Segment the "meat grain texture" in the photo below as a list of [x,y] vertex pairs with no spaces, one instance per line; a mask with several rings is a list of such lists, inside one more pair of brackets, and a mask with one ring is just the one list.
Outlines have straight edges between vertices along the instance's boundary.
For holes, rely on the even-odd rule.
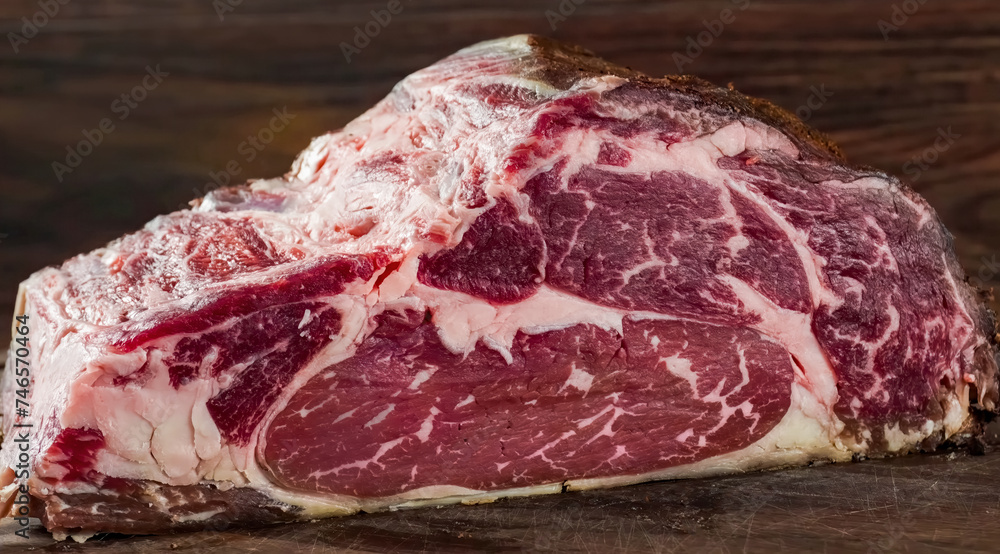
[[581,49],[529,35],[474,45],[404,79],[385,99],[341,130],[313,140],[286,176],[212,192],[189,209],[159,217],[134,234],[31,276],[20,288],[17,313],[30,319],[31,416],[16,416],[13,362],[3,379],[3,486],[8,503],[17,485],[14,424],[32,424],[29,485],[35,513],[57,537],[85,538],[96,532],[149,533],[316,518],[401,507],[492,499],[907,452],[975,438],[982,420],[997,409],[997,354],[993,316],[963,277],[948,234],[929,204],[895,178],[876,170],[849,166],[830,142],[768,103],[685,76],[656,79],[606,63]]

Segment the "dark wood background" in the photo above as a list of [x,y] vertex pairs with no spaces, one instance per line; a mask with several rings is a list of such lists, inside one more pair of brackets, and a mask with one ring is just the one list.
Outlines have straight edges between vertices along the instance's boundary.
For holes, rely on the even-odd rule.
[[[988,287],[1000,282],[1000,5],[996,0],[761,0],[675,1],[563,0],[574,12],[552,30],[545,11],[559,11],[561,0],[401,0],[403,10],[348,64],[340,47],[388,1],[228,0],[234,7],[220,18],[214,0],[70,0],[15,53],[9,39],[41,8],[38,0],[4,0],[0,5],[0,225],[0,319],[9,319],[17,283],[36,269],[99,246],[155,216],[182,207],[234,158],[243,166],[240,178],[281,175],[312,137],[342,126],[379,99],[403,76],[475,41],[518,33],[541,33],[579,43],[611,60],[656,75],[677,72],[673,55],[729,7],[736,17],[684,70],[723,85],[730,82],[745,93],[766,98],[793,111],[806,104],[815,87],[834,93],[807,121],[833,136],[851,160],[904,176],[904,164],[932,146],[941,128],[961,136],[914,182],[954,232],[962,263]],[[116,129],[60,183],[51,167],[105,117],[113,119]],[[238,144],[267,124],[273,108],[285,108],[297,117],[249,164],[237,150]],[[140,83],[149,65],[170,74],[122,121],[112,109],[114,100]],[[896,8],[899,27],[884,38],[878,21],[890,22]],[[904,9],[919,8],[901,22]]]
[[[233,158],[242,164],[241,178],[283,174],[312,137],[341,126],[382,97],[403,76],[475,41],[524,32],[544,33],[582,44],[607,58],[654,75],[677,72],[673,57],[726,8],[734,9],[736,19],[684,70],[794,109],[806,104],[814,86],[834,93],[808,120],[834,137],[852,160],[904,175],[903,164],[933,145],[939,129],[950,129],[961,136],[914,184],[937,209],[955,236],[964,266],[994,286],[1000,279],[1000,203],[1000,5],[994,0],[783,0],[656,1],[564,0],[575,11],[552,30],[545,11],[559,11],[560,0],[400,0],[403,10],[348,64],[339,44],[353,41],[355,26],[364,26],[388,1],[244,0],[220,18],[213,0],[70,0],[15,54],[8,37],[40,10],[38,0],[3,0],[0,9],[0,123],[0,235],[0,302],[0,319],[9,318],[17,283],[36,269],[98,246],[191,199]],[[106,116],[115,122],[115,130],[60,183],[51,167]],[[236,147],[268,123],[272,109],[285,107],[297,117],[254,161],[245,164]],[[111,102],[140,83],[149,64],[170,74],[122,122]],[[920,6],[886,41],[877,22],[891,22],[894,7]]]

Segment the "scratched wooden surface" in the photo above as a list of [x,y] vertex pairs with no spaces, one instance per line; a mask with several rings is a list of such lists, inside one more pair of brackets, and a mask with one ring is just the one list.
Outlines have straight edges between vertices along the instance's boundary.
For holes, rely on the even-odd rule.
[[[0,193],[0,320],[9,319],[17,283],[36,269],[96,247],[193,198],[232,160],[240,166],[236,179],[282,174],[311,137],[341,126],[383,96],[404,75],[477,40],[525,32],[543,33],[583,44],[610,59],[653,74],[677,73],[675,53],[685,54],[689,41],[731,9],[718,35],[682,69],[799,111],[812,125],[831,134],[853,161],[879,167],[909,179],[937,210],[954,234],[963,265],[987,287],[1000,283],[1000,11],[996,0],[929,1],[912,14],[897,13],[895,29],[879,30],[879,19],[893,24],[894,0],[732,0],[698,1],[586,0],[564,19],[545,16],[559,11],[560,0],[401,0],[403,9],[348,63],[341,49],[388,1],[245,0],[220,18],[211,0],[70,0],[26,42],[11,37],[40,9],[37,0],[5,0],[0,7]],[[933,551],[988,547],[1000,538],[995,526],[1000,457],[951,460],[928,458],[777,473],[715,481],[662,484],[477,507],[388,514],[247,533],[103,541],[87,547],[112,552],[148,552],[171,547],[269,551],[280,544],[367,550],[578,549],[709,550],[828,549],[832,551],[901,550],[922,545]],[[52,166],[106,117],[116,126],[71,173],[56,176]],[[267,124],[275,107],[296,117],[250,161],[238,144]],[[122,118],[114,100],[141,83],[149,65],[169,74]],[[945,151],[931,151],[941,130],[959,136]],[[36,539],[42,550],[81,549]],[[15,548],[4,532],[3,552]],[[934,161],[909,164],[924,154]]]
[[446,553],[536,551],[543,552],[724,552],[769,553],[828,552],[849,553],[932,552],[938,554],[996,552],[1000,535],[996,523],[1000,513],[1000,455],[999,451],[985,456],[951,455],[920,456],[854,464],[821,466],[732,477],[649,484],[603,491],[582,492],[503,501],[486,505],[400,511],[257,529],[194,533],[156,537],[110,537],[82,544],[54,542],[36,525],[28,541],[13,536],[13,523],[0,524],[0,550],[6,552],[100,552],[108,554],[175,552],[231,554],[259,553],[406,552]]

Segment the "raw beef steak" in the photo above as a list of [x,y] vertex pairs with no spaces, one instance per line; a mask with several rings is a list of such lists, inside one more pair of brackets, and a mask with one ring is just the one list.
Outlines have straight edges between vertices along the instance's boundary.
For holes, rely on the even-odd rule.
[[33,510],[53,533],[81,537],[100,531],[142,533],[322,517],[403,506],[465,502],[913,451],[974,437],[984,413],[997,409],[997,353],[992,315],[964,279],[947,232],[927,202],[884,172],[846,165],[835,146],[771,104],[685,76],[656,79],[606,63],[583,50],[527,35],[477,44],[403,80],[388,97],[342,130],[314,140],[285,177],[212,192],[189,210],[158,217],[138,232],[34,275],[22,285],[18,305],[30,328],[30,416],[17,415],[16,342],[3,380],[4,480],[8,502],[17,494],[22,425],[31,425],[28,453]]

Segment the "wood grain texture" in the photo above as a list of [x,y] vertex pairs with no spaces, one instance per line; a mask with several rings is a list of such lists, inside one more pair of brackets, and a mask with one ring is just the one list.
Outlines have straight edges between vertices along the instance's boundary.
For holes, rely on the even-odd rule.
[[363,552],[464,553],[469,552],[586,552],[590,553],[675,552],[705,552],[780,553],[819,552],[883,554],[898,552],[949,554],[997,552],[996,520],[1000,512],[1000,456],[999,452],[979,457],[948,454],[815,467],[731,477],[647,484],[603,491],[578,492],[503,501],[485,505],[397,511],[248,530],[228,530],[153,537],[104,536],[81,544],[53,543],[36,524],[28,541],[14,536],[11,521],[0,525],[0,551],[15,552],[190,553],[234,554],[283,552],[308,554]]
[[[475,41],[524,32],[542,33],[583,45],[608,59],[654,75],[678,72],[674,56],[727,8],[735,18],[684,70],[723,85],[731,82],[744,93],[769,99],[793,111],[805,105],[816,86],[834,94],[809,114],[808,123],[832,135],[853,162],[875,166],[908,179],[931,202],[954,235],[963,265],[987,286],[1000,286],[1000,7],[995,0],[928,0],[886,40],[878,28],[904,0],[747,0],[698,1],[586,0],[553,29],[544,12],[559,9],[560,0],[402,0],[403,9],[349,64],[340,49],[387,1],[245,0],[220,20],[211,0],[71,0],[16,53],[5,38],[0,51],[0,321],[10,318],[17,284],[34,270],[96,247],[198,196],[231,159],[241,164],[239,179],[280,175],[312,137],[342,126],[382,97],[401,77]],[[951,463],[942,458],[849,466],[712,481],[663,484],[486,506],[388,514],[247,534],[175,539],[183,551],[214,544],[220,552],[244,552],[264,543],[366,550],[494,550],[541,549],[741,550],[751,537],[754,547],[895,551],[913,543],[956,552],[960,543],[986,552],[998,536],[977,531],[995,528],[1000,461],[994,456]],[[73,172],[58,180],[51,166],[107,116],[116,127]],[[241,142],[267,124],[273,109],[285,107],[296,118],[251,162],[236,150]],[[114,100],[140,83],[149,65],[170,73],[123,121],[111,108]],[[949,129],[961,136],[913,181],[903,165],[933,145],[940,129]],[[35,0],[8,0],[0,4],[0,31],[6,37],[40,9]],[[167,550],[170,542],[133,539],[103,545],[110,553]],[[871,542],[895,533],[907,538],[888,548]],[[907,522],[904,513],[924,514]]]

